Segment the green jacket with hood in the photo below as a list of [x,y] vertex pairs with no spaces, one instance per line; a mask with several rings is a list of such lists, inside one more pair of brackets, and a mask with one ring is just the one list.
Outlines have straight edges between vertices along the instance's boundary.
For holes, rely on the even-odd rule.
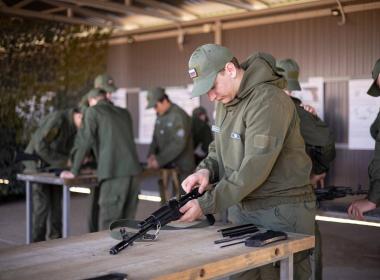
[[198,169],[205,168],[210,171],[210,183],[217,182],[216,186],[198,200],[202,209],[205,214],[214,213],[225,209],[237,203],[241,203],[244,209],[251,210],[267,208],[282,204],[306,201],[314,201],[315,197],[309,179],[312,164],[305,150],[304,141],[300,133],[299,120],[293,101],[282,91],[285,81],[260,54],[251,56],[243,65],[245,72],[236,98],[227,104],[217,103],[215,124],[212,128],[215,134],[215,140],[210,144],[208,157],[199,164]]
[[380,111],[377,117],[371,126],[370,129],[371,136],[375,139],[375,147],[374,156],[368,168],[369,178],[370,183],[369,190],[368,199],[377,205],[377,208],[380,204],[380,132],[379,134],[380,128]]

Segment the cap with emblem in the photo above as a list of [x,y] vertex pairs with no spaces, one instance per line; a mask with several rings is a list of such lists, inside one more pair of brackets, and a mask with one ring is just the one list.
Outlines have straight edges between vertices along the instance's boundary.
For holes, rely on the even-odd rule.
[[372,96],[376,97],[380,96],[380,87],[378,83],[377,82],[380,72],[380,60],[379,58],[376,62],[372,71],[372,77],[374,80],[372,84],[368,90],[367,93]]
[[106,74],[102,74],[97,76],[94,81],[94,87],[97,88],[101,88],[105,90],[106,92],[110,93],[116,91],[117,89],[111,76],[110,76]]
[[156,87],[151,89],[150,89],[147,94],[147,101],[148,103],[146,109],[149,109],[154,107],[158,101],[162,99],[165,95],[165,89],[161,87]]
[[287,89],[291,91],[295,90],[297,91],[301,90],[301,88],[298,80],[299,74],[299,67],[296,61],[292,60],[294,59],[285,59],[277,61],[277,67],[282,69],[280,69],[279,74],[283,74],[287,82]]
[[206,93],[211,89],[213,85],[218,72],[225,68],[226,63],[230,62],[234,56],[231,51],[227,48],[219,45],[213,44],[206,44],[197,48],[193,53],[190,58],[189,63],[189,75],[193,80],[193,84],[192,97],[196,97],[202,95]]
[[91,90],[85,95],[88,98],[95,98],[99,96],[105,96],[106,94],[105,90],[101,88],[95,88]]

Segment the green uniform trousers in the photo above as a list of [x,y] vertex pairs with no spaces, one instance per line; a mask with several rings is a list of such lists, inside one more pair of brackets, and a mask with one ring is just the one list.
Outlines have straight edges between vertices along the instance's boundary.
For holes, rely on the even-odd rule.
[[[61,186],[41,184],[33,184],[32,192],[33,210],[32,217],[33,221],[33,225],[32,238],[33,242],[45,241],[48,234],[49,239],[54,239],[62,237],[62,188]],[[49,227],[49,233],[47,234],[47,230]]]
[[[241,224],[252,223],[260,227],[267,229],[314,235],[315,215],[316,207],[315,202],[307,202],[288,204],[284,204],[274,207],[266,209],[261,209],[253,211],[249,211],[242,209],[240,205],[234,206],[229,209],[229,220],[237,224]],[[270,264],[258,268],[233,275],[230,279],[252,279],[271,280],[280,278],[278,265]],[[311,277],[310,251],[304,251],[294,255],[294,280],[306,280]]]
[[98,223],[99,219],[99,206],[98,202],[99,200],[100,186],[96,186],[98,187],[91,188],[90,199],[90,212],[88,218],[88,224],[89,232],[95,232],[99,231],[99,227]]
[[99,230],[103,230],[108,229],[110,224],[114,221],[120,219],[134,219],[136,213],[138,202],[139,185],[137,178],[138,177],[130,176],[128,177],[123,177],[103,180],[100,184],[99,202]]

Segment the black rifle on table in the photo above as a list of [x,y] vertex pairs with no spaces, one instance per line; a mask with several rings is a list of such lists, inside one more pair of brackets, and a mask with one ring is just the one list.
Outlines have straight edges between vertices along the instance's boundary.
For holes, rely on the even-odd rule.
[[[162,227],[173,221],[178,220],[183,214],[178,210],[183,206],[189,201],[197,198],[203,195],[198,192],[198,188],[195,188],[190,192],[182,196],[178,200],[173,198],[160,208],[154,212],[146,219],[138,224],[139,231],[130,237],[128,237],[114,246],[109,250],[110,254],[114,255],[118,253],[122,250],[133,244],[134,241],[141,238],[149,231],[154,229],[158,230]],[[215,221],[213,215],[206,215],[208,222],[211,226]]]
[[321,188],[319,189],[315,189],[315,194],[317,198],[317,201],[330,200],[334,200],[332,199],[344,197],[348,195],[355,195],[368,194],[368,190],[364,189],[361,189],[361,187],[354,191],[351,187],[334,186],[330,186],[330,187]]
[[14,160],[13,161],[14,163],[18,163],[24,161],[35,161],[37,165],[37,171],[42,172],[54,173],[57,176],[61,175],[59,174],[65,169],[59,168],[57,168],[49,167],[49,163],[48,163],[44,160],[37,154],[33,153],[33,154],[22,152],[24,151],[17,151],[14,156]]

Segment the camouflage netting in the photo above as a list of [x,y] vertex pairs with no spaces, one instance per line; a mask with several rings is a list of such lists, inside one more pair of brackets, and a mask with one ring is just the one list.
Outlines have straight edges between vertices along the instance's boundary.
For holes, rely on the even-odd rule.
[[[112,31],[108,29],[59,23],[6,16],[0,14],[0,67],[1,71],[0,88],[0,197],[10,193],[20,193],[20,188],[15,180],[15,174],[19,171],[19,167],[12,164],[14,150],[23,149],[28,142],[31,134],[37,126],[39,120],[51,110],[75,106],[83,94],[91,88],[95,76],[105,71],[106,67],[107,41]],[[2,184],[2,179],[8,179],[10,184]]]

